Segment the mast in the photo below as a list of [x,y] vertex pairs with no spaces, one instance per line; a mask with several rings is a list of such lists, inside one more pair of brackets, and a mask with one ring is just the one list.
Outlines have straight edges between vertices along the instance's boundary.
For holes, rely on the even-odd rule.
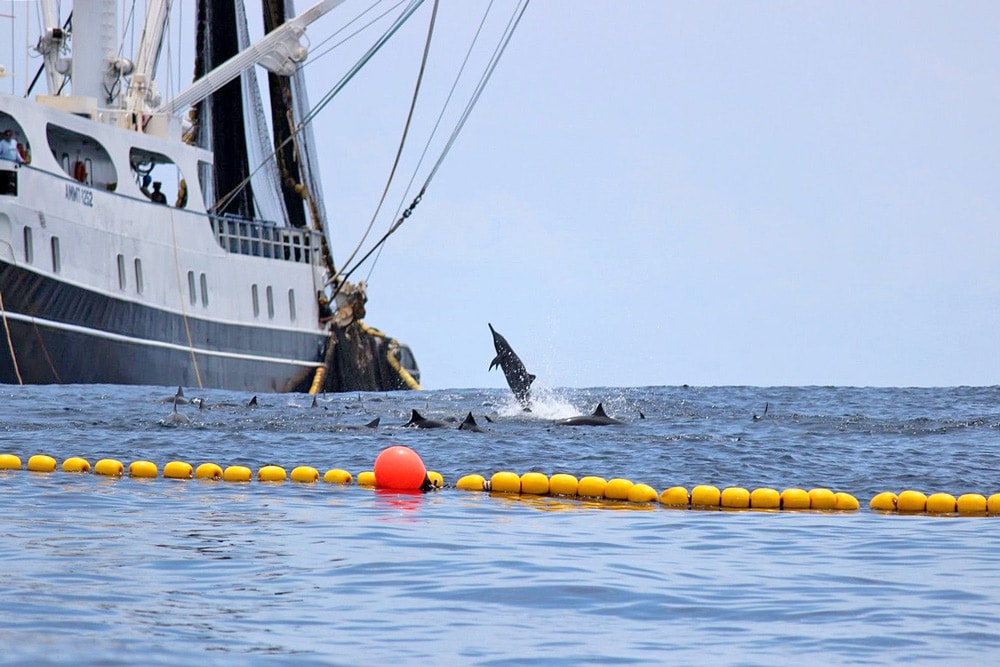
[[[158,108],[157,112],[176,113],[204,99],[258,63],[271,71],[289,75],[293,73],[299,64],[307,55],[308,49],[299,42],[307,26],[341,4],[345,0],[321,0],[312,7],[255,43],[242,51],[234,51],[226,61],[219,61],[214,68],[200,73],[198,80],[167,103]],[[235,19],[222,27],[226,32],[234,32]],[[211,2],[214,5],[227,4]]]
[[61,83],[68,70],[69,62],[61,61],[59,55],[67,39],[68,35],[60,26],[51,0],[40,0],[41,15],[44,23],[44,32],[40,37],[35,50],[43,56],[44,65],[49,95],[56,95]]
[[74,5],[73,50],[71,82],[74,96],[96,98],[99,106],[108,106],[117,96],[118,77],[115,71],[117,61],[118,27],[116,0],[76,0]]
[[[225,158],[216,160],[210,192],[215,200],[224,197],[238,188],[247,178],[250,172],[246,143],[246,132],[240,78],[230,80],[197,105],[196,112],[198,129],[197,144]],[[200,79],[239,52],[236,22],[235,0],[198,0],[195,78]],[[250,184],[240,188],[219,214],[234,214],[244,218],[253,218],[255,211]]]
[[[268,81],[273,139],[276,152],[275,157],[280,174],[281,193],[284,200],[290,224],[296,227],[306,227],[308,223],[305,204],[302,194],[302,171],[296,149],[296,145],[292,138],[292,129],[295,124],[293,112],[293,95],[289,76],[268,72]],[[265,33],[270,33],[284,23],[287,17],[285,0],[264,0],[262,7]]]
[[130,113],[141,113],[159,104],[159,97],[154,80],[156,68],[162,48],[164,30],[171,5],[171,0],[149,0],[141,39],[136,52],[134,71],[129,82],[126,107]]

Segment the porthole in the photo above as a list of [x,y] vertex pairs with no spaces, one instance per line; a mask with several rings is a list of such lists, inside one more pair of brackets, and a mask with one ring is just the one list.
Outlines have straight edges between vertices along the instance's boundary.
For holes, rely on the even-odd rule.
[[53,273],[60,273],[61,269],[61,264],[60,243],[58,237],[52,237],[51,242],[52,266]]
[[127,285],[126,280],[126,268],[124,255],[118,253],[117,258],[117,263],[119,283],[119,290],[125,290]]

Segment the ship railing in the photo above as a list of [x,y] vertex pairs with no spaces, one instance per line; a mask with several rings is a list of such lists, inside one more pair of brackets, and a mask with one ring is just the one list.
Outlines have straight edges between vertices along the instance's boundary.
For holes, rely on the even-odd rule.
[[233,215],[210,216],[210,222],[219,246],[230,253],[311,264],[321,251],[321,238],[320,233],[310,230],[282,227],[270,222],[253,221]]

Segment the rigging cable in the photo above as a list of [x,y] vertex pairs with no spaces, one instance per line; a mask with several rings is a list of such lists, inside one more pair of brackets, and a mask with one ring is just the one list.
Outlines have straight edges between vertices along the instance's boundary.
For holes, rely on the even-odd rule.
[[[348,266],[360,250],[362,245],[373,227],[387,197],[398,167],[400,163],[413,118],[425,72],[439,6],[439,0],[435,0],[432,11],[422,58],[412,97],[409,111],[394,161],[381,197],[368,226],[355,249],[345,261],[343,266]],[[330,282],[335,284],[334,295],[339,289],[338,274],[331,277]]]
[[[38,345],[44,356],[47,364],[57,385],[62,383],[61,377],[55,367],[39,328],[37,319],[33,313],[28,312],[24,313],[29,319],[34,332],[38,341]],[[8,316],[1,292],[0,293],[0,317],[3,321],[7,344],[10,353],[15,375],[19,385],[24,384],[19,368],[12,340]],[[13,265],[17,268],[17,260],[10,242],[5,242],[12,259]]]
[[[312,121],[325,106],[343,89],[406,22],[425,0],[411,0],[410,4],[388,29],[368,50],[361,58],[341,79],[303,118],[292,134],[296,134]],[[282,142],[240,183],[228,193],[219,199],[211,210],[216,211],[224,209],[239,192],[249,183],[251,178],[271,160],[275,158],[278,151],[282,149],[292,140],[290,136]]]
[[[460,81],[474,49],[478,41],[494,4],[493,0],[491,0],[485,11],[475,34],[466,53],[463,62],[456,75],[448,95],[443,104],[438,117],[415,167],[396,211],[396,217],[402,211],[405,201],[406,193],[411,192],[414,183],[432,142],[435,137]],[[366,281],[370,280],[371,276],[385,246],[379,245],[379,249],[366,277]]]
[[194,346],[187,312],[186,311],[182,278],[181,277],[181,268],[179,263],[178,246],[176,239],[176,230],[174,212],[173,207],[168,207],[170,222],[173,251],[174,256],[179,300],[188,346],[197,383],[200,390],[204,388],[199,368]]
[[[467,106],[438,159],[417,195],[390,228],[360,260],[342,276],[342,281],[346,281],[354,271],[358,268],[374,253],[378,250],[412,213],[415,208],[420,202],[429,185],[458,136],[496,67],[527,7],[530,0],[525,0],[519,11],[509,24],[509,28]],[[335,286],[334,295],[338,292],[339,286]]]
[[[390,7],[382,13],[343,39],[316,55],[310,56],[308,60],[302,63],[300,67],[307,67],[323,58],[370,27],[401,6],[407,0],[400,0],[396,4]],[[339,35],[370,11],[377,5],[372,5],[332,34],[320,41],[315,48],[320,48]]]
[[2,314],[3,325],[5,330],[6,338],[7,343],[15,374],[19,385],[23,385],[24,383],[20,372],[14,348],[6,311],[3,301],[2,294],[0,292],[0,314]]

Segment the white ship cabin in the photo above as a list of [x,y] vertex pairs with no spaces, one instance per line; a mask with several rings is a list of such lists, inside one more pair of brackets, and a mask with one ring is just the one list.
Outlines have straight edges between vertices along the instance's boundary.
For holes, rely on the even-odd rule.
[[[211,187],[212,153],[183,142],[179,120],[168,114],[131,115],[120,109],[99,109],[91,98],[38,96],[34,101],[0,94],[0,133],[11,130],[19,148],[16,159],[0,159],[0,239],[2,259],[31,265],[34,270],[58,275],[62,280],[177,310],[235,321],[316,330],[319,315],[317,298],[322,289],[321,236],[317,232],[228,216],[214,216],[207,210],[205,190]],[[152,202],[153,184],[158,183],[166,204]],[[186,278],[179,290],[176,277],[178,269]]]

